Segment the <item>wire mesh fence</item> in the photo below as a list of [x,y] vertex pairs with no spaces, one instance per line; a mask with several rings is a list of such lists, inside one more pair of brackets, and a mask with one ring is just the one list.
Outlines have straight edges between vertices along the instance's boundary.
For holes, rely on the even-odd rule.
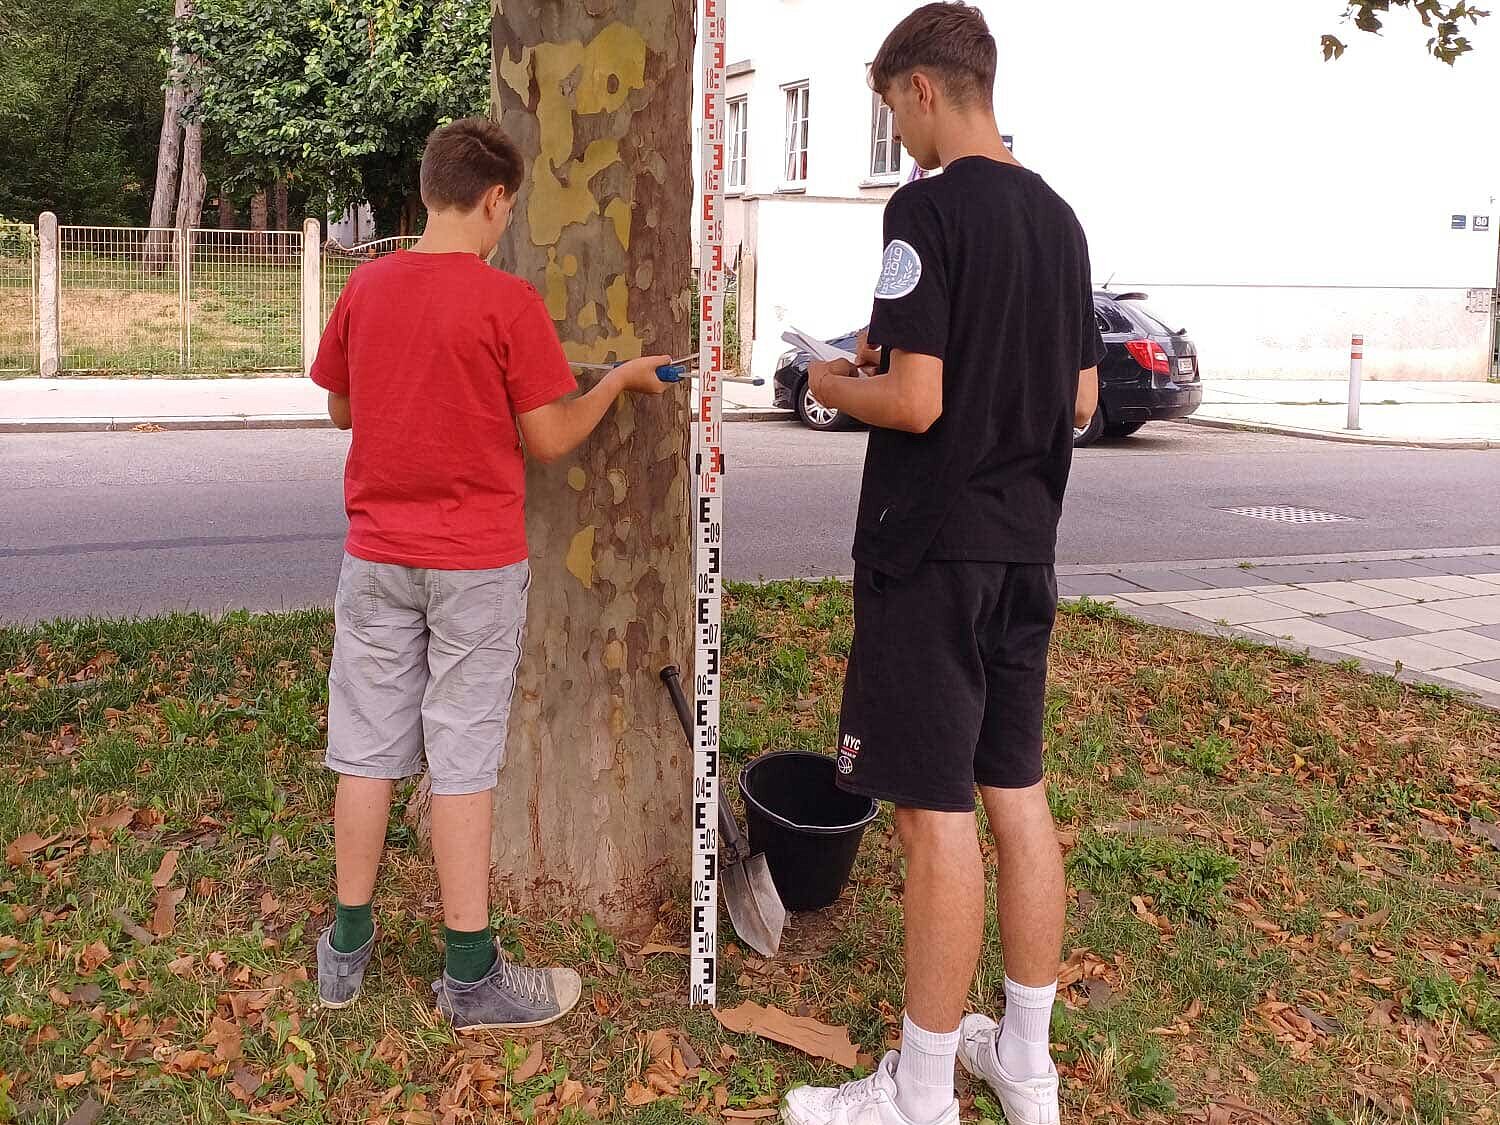
[[34,225],[0,220],[0,371],[14,372],[35,370],[38,364],[37,253],[37,233]]
[[362,262],[373,260],[409,246],[418,241],[418,236],[394,236],[348,247],[344,247],[331,240],[326,243],[323,249],[321,274],[322,278],[321,313],[322,323],[326,324],[337,300],[354,269]]
[[58,276],[61,361],[63,368],[81,370],[106,369],[151,370],[182,367],[185,356],[185,315],[179,231],[171,228],[133,228],[61,225],[58,229]]
[[187,298],[184,366],[190,370],[226,371],[245,370],[268,371],[301,368],[300,314],[302,233],[298,232],[197,229],[190,232],[190,263],[185,273]]

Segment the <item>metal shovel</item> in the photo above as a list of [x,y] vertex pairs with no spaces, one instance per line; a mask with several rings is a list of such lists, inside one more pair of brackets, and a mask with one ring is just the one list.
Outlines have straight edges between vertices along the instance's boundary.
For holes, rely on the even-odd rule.
[[[748,842],[740,828],[721,781],[718,800],[718,822],[720,845],[719,873],[726,903],[734,929],[745,942],[758,953],[768,958],[777,954],[788,914],[775,887],[764,855],[750,853]],[[693,739],[693,721],[690,707],[681,686],[679,669],[670,665],[659,673],[672,698],[691,751]]]

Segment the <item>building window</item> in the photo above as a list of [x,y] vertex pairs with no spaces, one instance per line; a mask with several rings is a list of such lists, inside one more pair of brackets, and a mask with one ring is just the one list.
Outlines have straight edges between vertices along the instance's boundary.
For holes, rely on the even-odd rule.
[[877,93],[874,98],[870,174],[872,178],[887,178],[900,176],[902,159],[902,146],[894,136],[894,126],[892,110]]
[[809,119],[809,87],[806,82],[798,85],[787,87],[786,140],[786,157],[784,169],[784,181],[788,184],[800,185],[806,183],[808,164]]
[[747,172],[748,128],[747,97],[738,97],[728,101],[728,189],[733,190],[742,190],[746,187]]

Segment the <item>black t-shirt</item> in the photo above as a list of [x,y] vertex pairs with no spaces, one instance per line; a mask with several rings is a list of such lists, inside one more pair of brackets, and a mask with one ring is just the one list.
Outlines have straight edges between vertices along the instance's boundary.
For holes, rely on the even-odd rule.
[[854,548],[855,560],[892,575],[908,575],[926,558],[1050,564],[1055,561],[1056,532],[1072,457],[1073,421],[1079,372],[1097,365],[1105,351],[1094,317],[1089,256],[1084,232],[1071,209],[1037,174],[979,156],[957,160],[939,176],[908,183],[889,200],[884,217],[885,254],[868,334],[873,345],[942,358],[943,411],[925,435],[875,428],[870,434]]

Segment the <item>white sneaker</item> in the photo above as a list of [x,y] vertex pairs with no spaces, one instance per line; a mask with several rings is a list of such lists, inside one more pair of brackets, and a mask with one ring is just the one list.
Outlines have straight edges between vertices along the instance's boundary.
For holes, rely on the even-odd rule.
[[959,1125],[959,1109],[956,1097],[944,1112],[931,1122],[916,1122],[904,1115],[897,1106],[895,1072],[899,1054],[893,1051],[886,1055],[874,1073],[866,1078],[835,1087],[800,1086],[786,1094],[781,1113],[785,1125]]
[[969,1014],[961,1021],[958,1059],[967,1072],[984,1080],[999,1099],[1009,1125],[1060,1125],[1059,1079],[1055,1068],[1050,1062],[1047,1075],[1022,1079],[1013,1078],[1000,1065],[997,1049],[1000,1027],[992,1018],[978,1014]]

